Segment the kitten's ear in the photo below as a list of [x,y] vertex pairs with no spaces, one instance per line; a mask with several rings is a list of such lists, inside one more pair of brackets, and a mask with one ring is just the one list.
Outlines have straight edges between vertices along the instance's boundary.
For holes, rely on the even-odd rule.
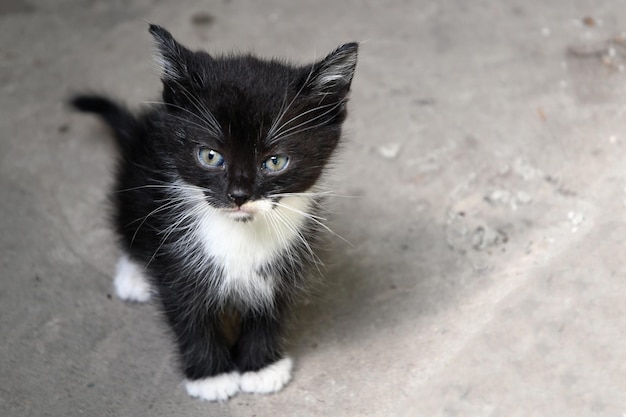
[[320,93],[347,93],[350,87],[357,63],[358,47],[358,43],[352,42],[341,46],[313,66],[312,72],[307,83],[312,91]]
[[157,25],[151,24],[149,30],[156,42],[157,49],[156,60],[162,70],[162,78],[163,82],[180,80],[189,76],[187,62],[192,53],[190,50],[179,44],[167,30]]

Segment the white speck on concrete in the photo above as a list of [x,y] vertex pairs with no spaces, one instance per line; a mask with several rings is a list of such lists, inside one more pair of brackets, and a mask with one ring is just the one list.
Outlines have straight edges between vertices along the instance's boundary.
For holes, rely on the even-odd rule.
[[529,181],[541,176],[541,170],[535,167],[526,160],[522,158],[517,158],[514,162],[513,167],[513,171],[519,176],[525,180]]
[[572,225],[572,230],[571,228],[572,233],[576,233],[578,231],[579,227],[584,220],[584,214],[577,212],[570,211],[569,213],[568,211],[568,218],[570,222]]
[[390,144],[382,145],[377,148],[379,153],[383,158],[388,159],[396,159],[398,156],[401,149],[401,145],[397,143],[392,143]]
[[504,190],[498,189],[493,191],[484,198],[490,203],[494,204],[498,203],[507,204],[511,201],[511,192],[507,190]]
[[518,191],[516,195],[516,201],[520,204],[529,204],[531,203],[533,199],[531,195],[523,191]]

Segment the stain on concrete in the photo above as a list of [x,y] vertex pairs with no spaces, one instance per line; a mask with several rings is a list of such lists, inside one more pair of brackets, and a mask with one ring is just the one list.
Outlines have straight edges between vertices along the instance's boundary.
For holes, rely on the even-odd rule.
[[17,14],[32,13],[37,9],[30,4],[24,1],[20,0],[4,0],[0,2],[0,17],[7,15]]
[[195,12],[191,17],[191,22],[194,26],[203,27],[208,27],[212,25],[215,21],[215,17],[209,13],[207,12]]

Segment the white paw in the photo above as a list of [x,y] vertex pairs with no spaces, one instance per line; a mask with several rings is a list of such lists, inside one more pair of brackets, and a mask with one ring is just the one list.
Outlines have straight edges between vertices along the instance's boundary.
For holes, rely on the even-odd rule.
[[291,378],[291,372],[293,365],[292,358],[286,357],[255,372],[247,372],[241,375],[240,384],[242,392],[265,394],[279,391],[288,383]]
[[186,389],[188,394],[193,397],[197,397],[204,400],[213,401],[223,401],[236,394],[239,392],[239,375],[236,371],[229,373],[225,373],[212,377],[192,381],[188,380],[186,382]]
[[138,302],[145,302],[149,300],[151,295],[150,288],[145,276],[143,268],[133,261],[129,259],[125,254],[119,260],[117,264],[116,273],[114,280],[114,285],[117,296],[122,300]]

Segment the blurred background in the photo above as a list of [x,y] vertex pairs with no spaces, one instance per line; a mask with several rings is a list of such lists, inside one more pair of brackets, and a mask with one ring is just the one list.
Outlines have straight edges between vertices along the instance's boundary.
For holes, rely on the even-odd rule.
[[[626,213],[626,8],[622,1],[400,1],[194,0],[176,3],[159,0],[0,0],[0,399],[2,416],[201,416],[623,416],[626,412],[626,227],[623,220]],[[333,198],[328,225],[347,241],[332,239],[325,282],[312,298],[298,307],[289,348],[297,363],[293,379],[283,392],[270,396],[238,395],[226,403],[207,403],[189,398],[182,387],[171,342],[154,306],[125,304],[112,296],[111,279],[118,253],[108,219],[107,192],[111,184],[115,153],[107,130],[93,118],[73,113],[65,103],[70,94],[84,91],[105,92],[135,108],[160,96],[160,83],[147,22],[163,25],[184,45],[213,52],[249,52],[304,63],[320,58],[344,42],[362,42],[343,148],[334,169],[333,192],[350,198]]]

